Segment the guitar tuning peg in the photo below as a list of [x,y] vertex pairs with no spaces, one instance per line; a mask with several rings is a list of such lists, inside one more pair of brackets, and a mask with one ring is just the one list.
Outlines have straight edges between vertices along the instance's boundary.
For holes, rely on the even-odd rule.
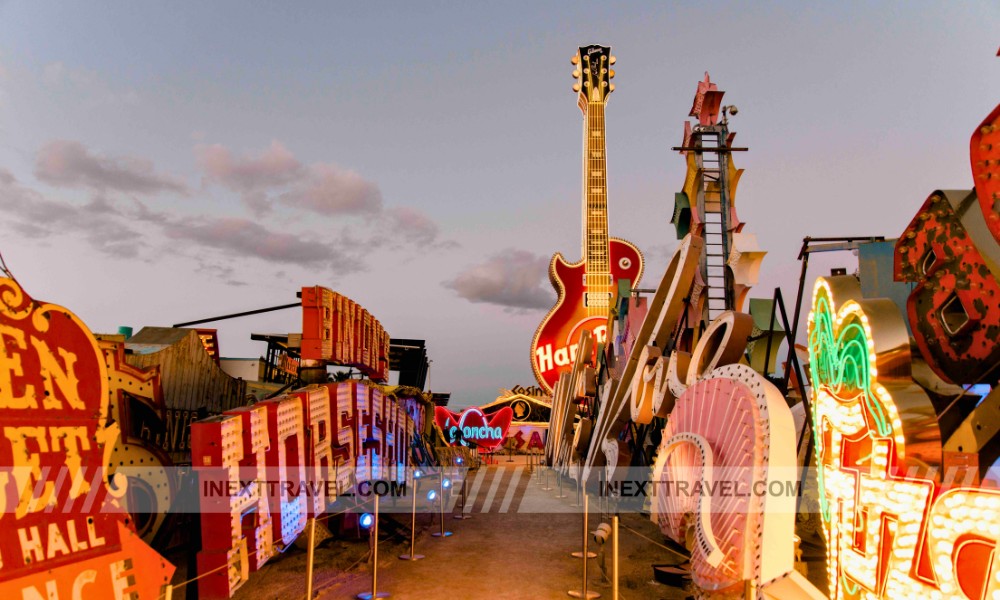
[[614,65],[616,62],[616,57],[613,55],[611,55],[609,60],[609,64]]
[[571,64],[573,65],[575,65],[579,64],[580,59],[579,56],[580,55],[574,55],[571,59]]
[[574,83],[576,84],[573,84],[572,88],[574,92],[579,92],[581,88],[580,84],[578,83]]
[[576,69],[572,71],[572,77],[575,78],[579,78],[581,75],[581,71],[578,69]]
[[615,76],[615,71],[616,70],[612,69],[609,72],[609,78],[614,78]]
[[609,87],[609,91],[614,91],[615,89],[615,84],[611,83]]

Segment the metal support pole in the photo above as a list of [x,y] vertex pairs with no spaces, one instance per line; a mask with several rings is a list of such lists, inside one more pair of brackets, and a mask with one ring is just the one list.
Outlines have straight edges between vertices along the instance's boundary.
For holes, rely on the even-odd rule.
[[306,594],[306,600],[312,600],[313,596],[314,570],[315,546],[315,518],[310,518],[308,524],[308,533],[307,564],[306,575],[307,579]]
[[415,554],[415,527],[416,501],[418,493],[418,488],[417,479],[411,475],[412,489],[411,523],[410,548],[410,553],[399,555],[399,559],[403,560],[414,561],[426,558],[422,555]]
[[619,517],[615,514],[612,518],[612,543],[613,547],[612,570],[611,579],[612,577],[612,600],[619,600],[619,537],[618,535]]
[[[583,560],[583,579],[582,590],[572,590],[568,591],[568,595],[575,598],[588,599],[600,597],[600,593],[593,591],[588,591],[588,560]],[[588,508],[588,498],[585,494],[584,499],[583,541],[583,552],[587,555],[588,539]]]
[[450,531],[446,531],[444,527],[444,503],[445,503],[443,482],[444,480],[444,471],[442,469],[439,475],[439,506],[440,528],[439,532],[434,532],[430,535],[443,539],[454,534]]
[[[571,507],[575,508],[579,508],[584,506],[581,499],[582,495],[582,484],[578,479],[574,481],[576,487],[577,497],[575,503],[570,505]],[[578,473],[578,478],[580,477],[580,473]]]
[[543,491],[550,491],[553,489],[550,484],[550,479],[551,467],[545,467],[545,474],[543,486],[541,489]]
[[455,514],[453,518],[457,520],[462,520],[471,519],[472,515],[466,513],[467,494],[466,490],[468,471],[462,476],[461,499],[462,499],[461,506],[461,511],[457,514]]
[[388,597],[390,594],[383,592],[377,592],[378,547],[379,504],[379,496],[375,494],[374,501],[374,520],[371,532],[373,562],[371,592],[359,594],[355,597],[359,600],[371,600],[375,598],[381,598]]
[[[588,544],[587,534],[589,513],[589,496],[582,493],[582,482],[577,481],[577,491],[578,497],[577,504],[570,507],[582,507],[584,518],[584,542],[582,551],[571,552],[571,556],[578,558],[584,558],[589,559],[596,558],[597,554],[593,552],[588,552],[587,548]],[[577,476],[581,477],[582,473],[578,471]],[[580,499],[582,494],[582,501]]]
[[556,498],[561,499],[568,497],[564,492],[563,487],[563,477],[561,473],[557,473],[558,490],[559,492]]

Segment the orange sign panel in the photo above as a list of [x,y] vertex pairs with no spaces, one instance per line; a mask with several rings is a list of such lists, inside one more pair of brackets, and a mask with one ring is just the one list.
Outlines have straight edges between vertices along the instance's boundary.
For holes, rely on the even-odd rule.
[[389,336],[380,322],[358,304],[348,298],[326,288],[316,286],[302,289],[303,320],[301,358],[311,360],[321,360],[340,365],[355,367],[374,381],[385,382],[388,377]]

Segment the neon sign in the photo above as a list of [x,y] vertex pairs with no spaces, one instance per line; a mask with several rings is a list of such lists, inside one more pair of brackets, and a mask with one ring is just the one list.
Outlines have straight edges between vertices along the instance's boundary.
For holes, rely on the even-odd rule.
[[489,449],[497,448],[504,441],[513,416],[513,410],[509,407],[505,407],[494,413],[488,422],[482,410],[478,408],[468,408],[459,415],[455,414],[443,407],[435,407],[435,420],[449,442],[453,444],[459,443],[465,446],[474,446]]
[[828,542],[828,571],[831,598],[882,598],[927,597],[984,599],[1000,597],[1000,553],[995,551],[1000,538],[1000,490],[964,486],[955,482],[949,458],[942,450],[942,438],[933,404],[925,391],[912,380],[909,336],[901,313],[889,299],[862,299],[859,283],[853,276],[820,278],[815,285],[809,324],[809,347],[813,389],[813,425],[819,476],[822,514]]
[[[339,383],[312,385],[248,407],[234,409],[192,424],[192,461],[200,479],[199,495],[203,546],[198,554],[199,592],[203,598],[229,598],[275,554],[292,544],[304,529],[307,518],[323,515],[328,504],[352,487],[363,496],[370,485],[357,483],[404,480],[410,445],[416,427],[413,416],[421,417],[420,408],[390,399],[378,387],[358,380]],[[377,442],[370,447],[365,441],[370,439]]]
[[0,441],[0,596],[27,600],[93,598],[156,600],[175,569],[140,539],[122,504],[128,478],[120,473],[109,476],[107,466],[119,435],[118,423],[109,423],[109,380],[104,354],[90,331],[73,313],[59,306],[36,302],[12,279],[0,278],[0,421],[3,425]]

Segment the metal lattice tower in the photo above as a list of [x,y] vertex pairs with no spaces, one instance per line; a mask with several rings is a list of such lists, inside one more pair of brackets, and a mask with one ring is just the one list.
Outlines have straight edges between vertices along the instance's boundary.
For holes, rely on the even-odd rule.
[[734,309],[735,301],[733,278],[728,262],[732,246],[730,226],[730,200],[728,172],[730,156],[725,144],[729,134],[725,124],[697,126],[692,130],[690,145],[696,148],[695,154],[699,175],[696,209],[703,222],[705,245],[701,263],[701,274],[706,286],[705,322],[709,323],[724,311]]

